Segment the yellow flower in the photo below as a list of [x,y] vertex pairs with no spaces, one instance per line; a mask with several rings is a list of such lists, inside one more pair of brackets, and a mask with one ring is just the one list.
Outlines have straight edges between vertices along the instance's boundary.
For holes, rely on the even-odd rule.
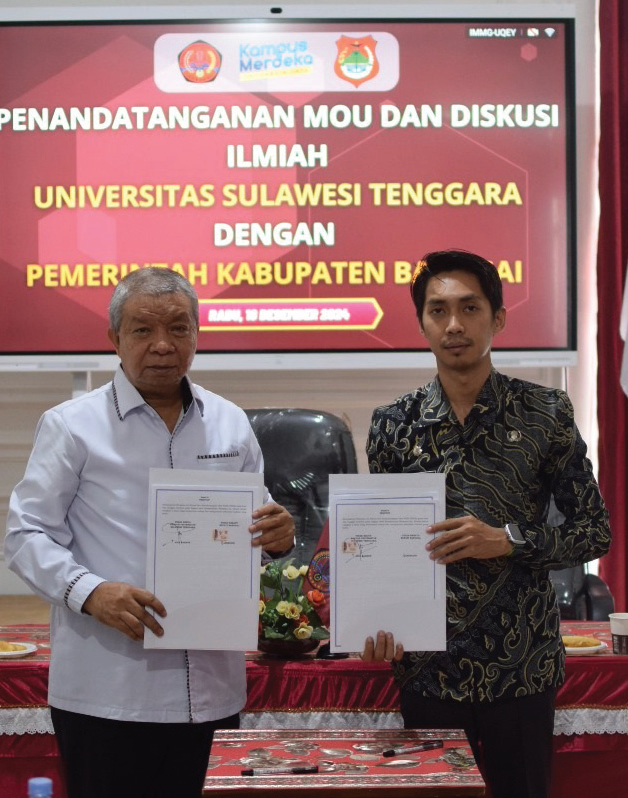
[[301,613],[302,607],[293,603],[289,603],[284,613],[283,613],[286,617],[292,619],[298,619]]
[[276,609],[277,613],[281,615],[286,615],[287,617],[287,611],[290,605],[285,601],[281,601],[277,603]]
[[261,567],[260,565],[260,574],[263,575],[266,573],[266,569],[267,567],[266,565],[262,565]]
[[307,573],[309,569],[309,565],[301,565],[299,569],[299,574],[304,577]]
[[282,571],[284,577],[290,580],[294,580],[298,578],[301,574],[299,569],[292,565],[288,565],[287,568]]
[[294,635],[299,639],[305,639],[310,638],[313,632],[313,627],[305,623],[301,623],[298,628],[294,631]]
[[265,611],[265,608],[266,606],[264,601],[260,599],[259,602],[259,615],[263,615]]

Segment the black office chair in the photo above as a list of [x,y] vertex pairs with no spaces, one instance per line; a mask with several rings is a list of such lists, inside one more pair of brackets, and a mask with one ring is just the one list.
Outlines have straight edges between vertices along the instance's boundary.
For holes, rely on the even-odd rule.
[[557,597],[561,618],[568,620],[584,620],[607,621],[609,613],[614,612],[614,599],[606,583],[599,576],[585,572],[585,566],[580,565],[570,568],[550,571],[550,575]]
[[[586,620],[607,621],[609,613],[614,612],[614,599],[606,583],[599,576],[587,572],[585,564],[564,569],[550,571],[550,575],[556,594],[561,618],[567,620]],[[548,514],[548,522],[555,527],[564,521],[564,516],[557,508],[552,498]]]
[[314,410],[290,408],[264,408],[245,410],[264,455],[265,483],[275,500],[291,512],[295,520],[296,530],[296,545],[294,555],[300,564],[309,564],[328,516],[328,474],[357,473],[357,460],[351,431],[344,421],[331,413]]

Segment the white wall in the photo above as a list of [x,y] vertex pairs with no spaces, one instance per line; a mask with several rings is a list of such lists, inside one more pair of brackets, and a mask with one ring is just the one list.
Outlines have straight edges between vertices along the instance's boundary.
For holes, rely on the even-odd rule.
[[[566,374],[560,369],[540,368],[534,369],[504,368],[505,372],[548,385],[567,387],[576,407],[577,421],[593,453],[597,447],[595,387],[596,362],[595,321],[596,310],[595,261],[597,220],[596,167],[597,119],[597,72],[591,65],[595,63],[597,21],[597,4],[592,0],[575,0],[569,5],[577,11],[578,111],[577,131],[578,157],[578,272],[579,363]],[[245,407],[282,406],[313,408],[331,412],[345,418],[353,432],[358,452],[360,471],[366,471],[364,445],[372,408],[431,379],[433,370],[361,369],[349,371],[262,371],[194,372],[194,380]],[[0,517],[6,517],[10,492],[21,476],[29,453],[36,421],[45,409],[68,398],[74,388],[74,376],[69,373],[0,373]],[[538,3],[458,0],[458,6],[489,7],[504,14],[513,7],[532,10],[557,5],[551,2]],[[11,12],[27,14],[29,9],[56,8],[62,4],[48,0],[0,0],[0,16]],[[63,7],[77,9],[77,17],[93,8],[130,8],[123,0],[105,3],[98,0],[65,0]],[[8,571],[0,554],[0,593],[27,593],[27,588]],[[446,4],[416,0],[412,7],[425,11],[430,6],[441,11]],[[364,0],[357,9],[371,6],[385,13],[386,6],[379,0]],[[131,3],[143,8],[173,7],[173,2]],[[181,5],[198,7],[211,17],[210,4],[189,0]],[[109,375],[95,372],[92,376],[93,387],[108,381]],[[290,0],[272,4],[284,8],[306,5]],[[231,0],[231,5],[251,7],[252,3]],[[318,12],[326,3],[313,3]]]

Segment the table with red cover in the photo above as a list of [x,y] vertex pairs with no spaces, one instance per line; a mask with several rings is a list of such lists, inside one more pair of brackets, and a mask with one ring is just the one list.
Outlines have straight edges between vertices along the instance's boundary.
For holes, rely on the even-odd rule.
[[[398,695],[388,663],[363,663],[358,657],[324,660],[311,655],[299,660],[280,660],[252,654],[247,657],[248,702],[241,721],[244,729],[389,729],[402,727],[398,709]],[[566,679],[558,694],[555,730],[556,782],[553,798],[566,798],[589,793],[599,798],[616,798],[616,785],[628,777],[628,656],[613,655],[608,622],[570,622],[563,625],[562,632],[592,635],[606,643],[608,648],[591,656],[567,656]],[[37,643],[37,653],[18,659],[0,659],[0,794],[5,798],[23,798],[27,776],[40,775],[49,776],[55,780],[55,798],[65,798],[58,786],[57,753],[46,703],[49,654],[49,626],[0,626],[0,639]]]

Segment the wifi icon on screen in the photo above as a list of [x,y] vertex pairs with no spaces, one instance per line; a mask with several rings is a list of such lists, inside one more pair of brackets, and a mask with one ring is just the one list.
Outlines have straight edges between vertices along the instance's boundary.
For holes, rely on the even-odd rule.
[[556,31],[554,28],[549,27],[544,29],[544,32],[547,37],[551,38],[555,35]]

